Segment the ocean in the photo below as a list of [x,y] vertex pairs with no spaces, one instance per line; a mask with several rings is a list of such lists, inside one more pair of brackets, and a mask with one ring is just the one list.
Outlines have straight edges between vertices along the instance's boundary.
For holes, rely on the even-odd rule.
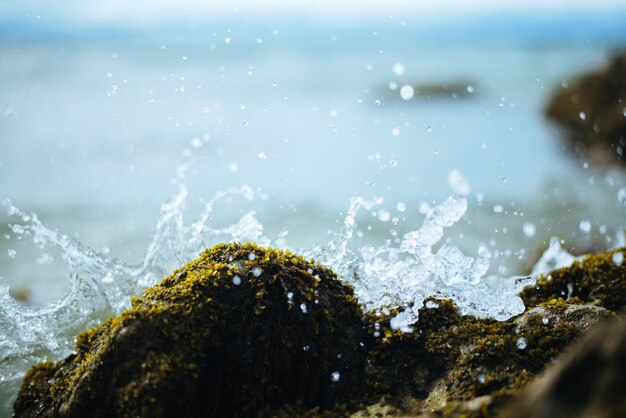
[[28,307],[57,301],[68,292],[71,268],[64,263],[64,249],[32,240],[20,225],[32,219],[32,215],[16,216],[15,207],[35,216],[61,239],[74,238],[106,258],[141,266],[158,224],[184,194],[184,225],[201,216],[207,202],[218,197],[204,224],[230,238],[240,235],[230,226],[250,213],[275,244],[307,253],[337,237],[354,196],[378,202],[357,212],[350,248],[399,246],[405,233],[417,229],[435,206],[450,196],[464,196],[468,213],[447,230],[439,245],[455,245],[467,255],[489,261],[489,273],[505,277],[526,274],[554,235],[579,253],[623,243],[626,203],[626,175],[617,167],[590,167],[573,154],[562,133],[542,115],[550,94],[568,85],[578,74],[600,67],[626,40],[625,13],[561,16],[509,15],[425,24],[423,19],[381,17],[362,22],[320,21],[302,18],[207,20],[88,27],[72,22],[32,23],[32,19],[4,20],[0,28],[0,201],[0,282]]

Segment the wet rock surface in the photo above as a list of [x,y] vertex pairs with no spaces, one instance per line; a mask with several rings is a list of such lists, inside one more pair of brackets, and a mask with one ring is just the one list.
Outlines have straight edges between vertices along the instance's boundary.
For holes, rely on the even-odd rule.
[[263,249],[252,245],[221,245],[206,251],[197,259],[176,271],[134,301],[130,309],[96,328],[79,335],[75,354],[58,363],[42,363],[28,372],[15,405],[15,416],[72,417],[155,416],[159,417],[254,416],[275,406],[298,403],[308,408],[326,408],[340,402],[348,402],[363,379],[361,372],[365,350],[361,344],[365,336],[361,310],[354,300],[351,289],[339,282],[332,271],[287,252]]
[[546,108],[546,115],[564,129],[563,133],[573,149],[584,159],[592,163],[603,164],[618,162],[622,164],[626,163],[624,154],[626,146],[626,52],[614,56],[608,65],[604,68],[582,76],[575,80],[565,83],[552,97]]
[[[393,308],[363,314],[350,288],[339,282],[332,271],[293,254],[249,245],[232,244],[213,247],[134,301],[131,310],[78,337],[77,353],[58,363],[41,363],[27,373],[15,406],[16,416],[93,416],[265,416],[284,417],[395,416],[399,417],[506,416],[507,410],[525,387],[532,388],[547,366],[561,364],[560,354],[599,322],[613,322],[626,305],[626,267],[615,262],[617,250],[597,254],[541,277],[535,286],[524,289],[521,295],[528,307],[525,312],[504,322],[462,315],[450,300],[428,297],[411,334],[392,329],[389,322],[399,311]],[[599,356],[607,350],[598,347],[583,356]],[[605,379],[609,392],[611,387],[615,380]]]
[[557,364],[551,367],[535,382],[527,387],[515,401],[504,411],[507,416],[513,418],[528,418],[569,417],[573,418],[594,417],[626,417],[626,321],[600,327],[566,352]]

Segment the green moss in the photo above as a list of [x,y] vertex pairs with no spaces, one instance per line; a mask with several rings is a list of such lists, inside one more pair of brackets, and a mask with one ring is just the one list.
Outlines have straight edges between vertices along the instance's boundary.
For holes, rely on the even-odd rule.
[[[362,381],[365,350],[360,343],[366,338],[362,312],[355,302],[352,290],[339,282],[331,270],[288,252],[262,248],[251,244],[217,245],[202,253],[199,258],[176,271],[132,301],[132,308],[77,337],[76,354],[55,365],[41,364],[27,375],[15,406],[16,416],[108,417],[113,416],[253,416],[260,410],[293,403],[322,410],[351,399]],[[334,382],[331,376],[336,371],[341,378]]]
[[[76,354],[58,363],[42,363],[28,372],[14,408],[17,416],[53,417],[158,416],[345,417],[360,409],[356,416],[406,412],[413,414],[429,413],[444,417],[495,417],[504,405],[589,327],[624,310],[626,299],[626,268],[612,262],[614,251],[590,256],[570,267],[554,271],[520,294],[529,308],[523,314],[502,322],[462,315],[450,300],[427,299],[412,333],[403,333],[390,328],[390,321],[401,309],[388,309],[362,314],[351,289],[339,282],[331,270],[285,251],[261,248],[251,244],[217,245],[132,301],[132,308],[77,337]],[[330,377],[336,371],[340,377],[336,382]]]
[[520,295],[527,307],[556,303],[567,304],[594,304],[616,312],[623,313],[626,306],[626,270],[623,265],[618,265],[613,262],[613,255],[617,252],[625,252],[626,248],[623,248],[588,256],[581,261],[574,262],[571,267],[559,269],[539,278],[535,286],[525,288]]

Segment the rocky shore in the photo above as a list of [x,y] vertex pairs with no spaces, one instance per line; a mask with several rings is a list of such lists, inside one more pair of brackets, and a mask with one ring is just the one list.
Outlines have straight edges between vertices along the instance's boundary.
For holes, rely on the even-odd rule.
[[545,111],[548,118],[557,123],[569,148],[573,150],[582,158],[590,163],[603,165],[617,163],[624,165],[626,161],[625,155],[626,147],[626,83],[626,53],[614,55],[606,67],[580,76],[571,81],[565,81],[550,99]]
[[286,251],[262,248],[252,244],[223,244],[209,249],[134,300],[130,309],[77,337],[76,353],[57,363],[43,362],[28,371],[14,406],[16,417],[172,417],[259,417],[420,416],[424,417],[551,416],[623,416],[626,391],[624,368],[626,329],[619,318],[626,306],[626,270],[621,249],[600,253],[539,278],[536,285],[521,292],[527,311],[504,322],[461,315],[450,300],[428,298],[412,334],[391,329],[389,320],[399,312],[394,306],[379,312],[363,312],[350,287],[342,283],[330,269]]

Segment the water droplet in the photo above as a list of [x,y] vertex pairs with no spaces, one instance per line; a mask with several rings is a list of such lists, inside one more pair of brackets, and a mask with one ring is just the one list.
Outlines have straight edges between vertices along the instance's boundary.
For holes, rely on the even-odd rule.
[[493,208],[494,213],[503,213],[504,209],[503,206],[498,204],[499,205],[494,205]]
[[307,305],[303,303],[300,306],[301,311],[306,314],[307,312]]
[[439,308],[439,304],[434,301],[430,300],[429,300],[425,303],[425,307],[429,309],[434,309]]
[[401,63],[395,63],[393,67],[393,72],[398,76],[402,76],[405,72],[405,66]]
[[309,345],[305,345],[304,347],[303,345],[303,351],[308,351],[310,350],[310,346]]
[[186,61],[187,59],[188,61],[188,58],[185,54],[184,56],[183,54],[182,59]]
[[392,135],[395,136],[399,136],[400,132],[400,129],[396,127],[391,130]]
[[549,318],[547,317],[543,317],[542,319],[542,323],[545,325],[547,325],[549,322]]
[[462,173],[456,169],[452,169],[448,174],[448,184],[455,194],[462,196],[467,196],[471,192],[471,188],[468,181]]
[[229,36],[225,37],[224,41],[226,44],[230,44],[232,40],[233,39]]
[[382,222],[388,222],[391,218],[391,214],[387,211],[382,209],[378,211],[377,214],[378,219]]
[[516,344],[518,349],[523,350],[527,347],[527,340],[524,338],[522,337],[518,339]]
[[523,232],[526,237],[530,238],[534,236],[536,232],[536,228],[534,224],[531,222],[525,222],[523,225]]
[[623,206],[626,206],[626,187],[623,187],[618,190],[617,197],[618,202]]
[[478,379],[479,383],[484,384],[486,380],[486,376],[484,374],[480,374],[478,377]]
[[620,251],[616,252],[612,255],[612,260],[615,265],[620,266],[621,266],[624,260],[624,254]]
[[14,249],[8,249],[7,251],[7,255],[11,258],[15,258],[17,253],[18,252]]
[[585,233],[589,233],[591,231],[592,225],[590,221],[588,220],[581,220],[579,224],[579,228],[581,232]]
[[586,121],[586,113],[582,111],[579,114],[579,118],[584,121],[585,119]]
[[52,256],[46,253],[45,253],[36,259],[37,264],[42,265],[49,265],[53,263],[54,259]]
[[403,100],[407,101],[413,98],[414,96],[414,88],[410,85],[406,84],[408,85],[403,85],[400,90],[400,95]]
[[468,93],[470,93],[470,94],[475,92],[475,90],[474,86],[470,85],[468,85],[467,88],[466,87]]
[[105,276],[102,279],[102,283],[107,284],[111,284],[113,281],[113,277],[111,273],[112,272],[107,272]]
[[341,377],[340,373],[336,371],[331,374],[331,379],[333,382],[337,382],[339,381]]
[[241,277],[239,275],[235,275],[232,279],[232,283],[236,286],[239,286],[241,283]]
[[235,162],[230,162],[228,166],[229,171],[233,173],[236,173],[239,169],[239,167],[237,163]]
[[260,277],[262,273],[262,269],[261,268],[257,266],[252,269],[252,273],[254,277]]
[[201,147],[202,145],[202,140],[199,138],[193,138],[191,141],[191,146],[196,149]]
[[403,202],[398,202],[396,206],[396,209],[400,212],[404,212],[406,209],[406,204]]
[[254,253],[249,253],[247,257],[249,261],[250,260],[251,261],[256,259],[256,254]]
[[258,158],[264,160],[268,157],[267,156],[264,152],[260,152],[258,155]]
[[389,89],[392,90],[396,90],[398,86],[396,82],[390,82],[389,85]]
[[14,233],[20,235],[24,233],[25,231],[24,227],[21,225],[19,225],[15,224],[17,225],[12,225],[11,228]]

